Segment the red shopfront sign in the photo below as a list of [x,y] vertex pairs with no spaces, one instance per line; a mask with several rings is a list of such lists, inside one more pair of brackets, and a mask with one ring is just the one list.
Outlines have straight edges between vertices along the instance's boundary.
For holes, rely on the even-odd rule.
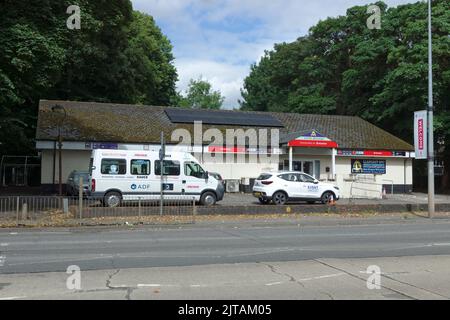
[[291,147],[306,147],[325,148],[336,148],[338,147],[337,143],[333,141],[319,140],[302,140],[298,139],[300,140],[292,140],[288,142],[288,146]]
[[213,153],[246,153],[246,148],[244,147],[232,147],[214,146],[209,146],[208,148],[208,152]]
[[404,157],[408,156],[407,152],[403,151],[399,151],[379,150],[343,150],[341,149],[337,151],[337,155],[340,156],[357,156],[378,157]]

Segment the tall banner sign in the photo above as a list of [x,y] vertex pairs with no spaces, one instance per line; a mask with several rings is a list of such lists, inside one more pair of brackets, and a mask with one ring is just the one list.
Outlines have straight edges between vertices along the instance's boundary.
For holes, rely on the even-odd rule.
[[419,111],[414,113],[414,134],[415,156],[416,159],[427,159],[427,110]]

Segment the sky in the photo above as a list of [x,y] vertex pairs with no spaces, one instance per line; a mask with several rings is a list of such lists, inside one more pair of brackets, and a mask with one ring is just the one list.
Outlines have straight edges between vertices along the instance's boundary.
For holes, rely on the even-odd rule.
[[[212,83],[214,90],[220,90],[225,99],[223,109],[239,108],[238,99],[241,99],[240,90],[243,86],[243,80],[249,74],[251,64],[259,61],[265,50],[272,50],[274,43],[290,42],[307,33],[309,28],[321,20],[345,14],[347,9],[355,5],[361,5],[376,2],[372,0],[132,0],[134,9],[152,15],[162,31],[171,41],[175,58],[174,63],[178,71],[179,79],[177,86],[178,91],[184,92],[190,80],[201,77]],[[418,1],[404,0],[385,0],[389,7]]]

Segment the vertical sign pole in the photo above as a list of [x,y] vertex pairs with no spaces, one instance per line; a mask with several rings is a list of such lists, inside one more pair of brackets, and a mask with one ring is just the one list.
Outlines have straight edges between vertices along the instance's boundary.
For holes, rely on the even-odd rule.
[[431,0],[428,0],[428,62],[429,66],[428,85],[428,108],[427,113],[428,117],[428,153],[427,157],[428,165],[428,208],[429,218],[433,218],[435,210],[434,187],[434,147],[433,124],[433,88],[432,65],[432,26],[431,19],[432,15],[431,4]]

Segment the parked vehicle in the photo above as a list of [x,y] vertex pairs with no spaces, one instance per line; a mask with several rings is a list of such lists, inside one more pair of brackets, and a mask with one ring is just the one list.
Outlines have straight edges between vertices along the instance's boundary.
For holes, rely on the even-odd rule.
[[[91,172],[90,195],[94,197],[100,197],[106,206],[115,207],[126,201],[147,200],[159,200],[161,189],[161,162],[159,158],[159,152],[147,151],[113,150],[98,149],[92,151],[91,164]],[[163,177],[164,199],[189,200],[194,200],[204,205],[210,206],[223,199],[224,193],[224,188],[222,184],[201,167],[197,160],[190,153],[178,152],[170,152],[165,155],[163,166],[164,170]]]
[[340,195],[338,187],[331,184],[320,182],[309,175],[301,172],[279,172],[275,173],[262,173],[255,181],[253,189],[253,195],[259,199],[260,203],[265,204],[272,202],[278,205],[283,205],[291,200],[297,200],[306,201],[309,203],[313,203],[319,201],[324,204],[330,201],[332,196],[335,201],[339,199]]
[[83,179],[83,195],[87,195],[89,188],[89,172],[87,171],[79,171],[75,170],[70,173],[66,185],[66,191],[67,195],[72,196],[78,196],[79,194],[79,185],[80,177],[84,178]]

